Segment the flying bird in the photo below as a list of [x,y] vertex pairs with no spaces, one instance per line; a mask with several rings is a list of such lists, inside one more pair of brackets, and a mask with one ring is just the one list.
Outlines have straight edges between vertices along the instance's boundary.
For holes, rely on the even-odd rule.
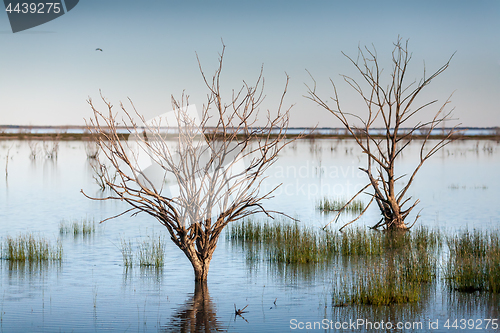
[[100,48],[96,48],[96,51],[102,51],[100,52],[104,51]]

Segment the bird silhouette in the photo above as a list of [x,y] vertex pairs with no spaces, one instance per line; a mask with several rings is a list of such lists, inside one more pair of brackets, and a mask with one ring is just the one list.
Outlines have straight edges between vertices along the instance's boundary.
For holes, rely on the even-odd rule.
[[96,51],[100,51],[102,52],[104,51],[100,48],[96,48]]

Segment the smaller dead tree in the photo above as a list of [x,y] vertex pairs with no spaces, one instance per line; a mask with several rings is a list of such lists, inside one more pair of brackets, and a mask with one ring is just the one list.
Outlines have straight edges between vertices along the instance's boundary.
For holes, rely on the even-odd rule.
[[[100,149],[96,157],[100,172],[99,176],[111,193],[107,198],[90,198],[96,200],[120,200],[129,204],[130,208],[116,217],[128,212],[135,214],[143,212],[155,217],[168,231],[172,240],[185,254],[193,266],[196,281],[206,281],[210,263],[221,232],[230,223],[260,212],[268,215],[272,212],[263,207],[263,201],[271,197],[273,190],[262,194],[260,187],[264,173],[276,160],[278,152],[291,141],[286,141],[286,132],[288,127],[289,109],[282,111],[282,105],[288,83],[288,79],[275,116],[268,113],[264,124],[259,124],[259,107],[263,99],[263,86],[262,69],[254,87],[244,83],[241,89],[233,92],[224,103],[220,83],[224,52],[224,46],[217,69],[211,79],[206,77],[200,65],[201,74],[208,90],[207,99],[200,116],[196,114],[185,95],[179,101],[172,98],[173,112],[147,122],[130,103],[135,113],[130,113],[121,105],[124,119],[119,119],[111,103],[101,96],[107,110],[101,113],[89,98],[93,114],[87,126]],[[130,135],[127,141],[117,128],[118,120],[125,125]],[[133,117],[139,117],[141,125],[137,124]]]
[[59,146],[59,136],[56,136],[53,141],[48,141],[50,142],[43,141],[43,149],[45,153],[46,158],[51,159],[57,159],[58,152]]
[[84,147],[86,155],[88,160],[95,160],[97,157],[99,153],[99,147],[96,143],[95,140],[87,140],[89,141],[84,141]]
[[[386,84],[375,49],[358,48],[358,58],[354,59],[344,54],[356,68],[362,80],[356,80],[349,76],[342,75],[343,79],[360,95],[368,111],[365,117],[359,116],[354,112],[344,110],[341,106],[335,83],[330,79],[333,89],[333,106],[329,105],[326,100],[318,96],[314,79],[314,86],[308,87],[308,98],[335,116],[348,131],[367,158],[367,168],[359,168],[366,173],[369,181],[344,207],[350,204],[352,200],[369,188],[374,192],[369,193],[372,197],[370,204],[375,200],[381,212],[383,218],[372,227],[375,228],[407,230],[418,220],[418,213],[413,224],[406,223],[406,219],[419,201],[406,196],[409,189],[422,165],[434,154],[452,141],[457,131],[456,126],[450,129],[441,128],[445,121],[451,119],[451,111],[444,111],[449,99],[437,109],[432,119],[425,121],[415,120],[422,111],[435,104],[437,100],[420,103],[421,92],[439,75],[448,68],[451,58],[441,67],[428,77],[424,66],[423,79],[407,83],[408,69],[412,54],[408,51],[408,40],[404,44],[399,37],[392,52],[392,69]],[[395,169],[399,156],[409,144],[417,140],[419,147],[419,161],[406,179],[404,175],[395,175]],[[368,209],[369,203],[359,217],[345,224],[342,228],[358,219]],[[382,131],[377,130],[374,124],[382,124]],[[396,182],[404,179],[404,184],[400,187]],[[339,219],[340,213],[332,221]],[[439,129],[439,135],[435,135]]]

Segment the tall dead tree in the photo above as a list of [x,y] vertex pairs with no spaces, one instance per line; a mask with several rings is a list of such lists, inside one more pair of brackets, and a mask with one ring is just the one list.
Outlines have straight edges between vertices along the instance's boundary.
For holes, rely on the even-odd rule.
[[[96,200],[119,200],[128,203],[130,208],[117,216],[130,212],[134,215],[143,212],[155,217],[168,231],[172,240],[184,253],[192,264],[196,281],[206,281],[210,263],[221,232],[230,223],[257,213],[278,213],[264,209],[262,202],[271,197],[273,190],[262,194],[260,187],[264,173],[275,161],[280,150],[287,144],[286,135],[289,119],[289,108],[284,111],[282,107],[288,83],[288,78],[274,117],[268,110],[267,116],[259,115],[259,107],[264,97],[262,70],[253,87],[244,82],[240,90],[233,91],[227,98],[221,92],[220,82],[225,47],[223,46],[217,69],[212,77],[206,77],[198,60],[201,73],[208,90],[206,102],[203,106],[201,115],[194,114],[187,96],[172,101],[175,116],[158,117],[148,122],[139,114],[130,100],[133,112],[127,111],[124,105],[120,104],[124,117],[120,119],[113,109],[113,105],[100,95],[107,111],[101,112],[89,98],[93,114],[87,125],[100,150],[97,158],[101,178],[112,193],[106,198],[90,198]],[[118,121],[123,124],[130,135],[127,141],[117,127]],[[139,117],[139,126],[133,117]]]
[[[418,102],[422,92],[435,78],[447,69],[452,57],[428,77],[424,66],[422,80],[407,83],[408,67],[412,56],[408,49],[408,41],[404,42],[398,37],[392,52],[392,69],[388,78],[383,76],[380,61],[374,48],[359,48],[356,60],[343,53],[354,66],[362,80],[358,80],[342,74],[344,81],[358,93],[366,106],[367,116],[360,116],[354,111],[346,111],[341,106],[335,83],[330,79],[333,89],[333,106],[327,104],[327,100],[319,97],[316,88],[316,80],[312,87],[308,87],[308,98],[313,101],[336,117],[348,131],[367,158],[367,168],[359,168],[366,173],[369,180],[368,184],[349,201],[344,208],[356,197],[368,188],[372,188],[370,205],[375,199],[383,218],[372,228],[396,229],[409,229],[419,217],[418,213],[413,224],[406,223],[406,219],[419,201],[406,196],[407,192],[424,162],[451,141],[457,131],[455,126],[450,129],[440,128],[451,117],[451,111],[444,111],[449,99],[438,107],[432,119],[425,121],[415,120],[422,111],[434,105],[437,100],[422,103]],[[395,175],[395,169],[399,156],[409,144],[417,140],[419,145],[419,161],[409,175]],[[381,132],[373,128],[377,124],[382,124],[383,128]],[[404,179],[404,184],[398,187],[396,181]],[[360,216],[346,224],[342,228],[358,219],[366,210],[367,206]],[[339,219],[340,213],[332,221]]]

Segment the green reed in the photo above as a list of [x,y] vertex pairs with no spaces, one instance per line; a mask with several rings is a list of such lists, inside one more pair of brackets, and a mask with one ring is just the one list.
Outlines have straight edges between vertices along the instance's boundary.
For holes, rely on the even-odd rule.
[[370,233],[359,230],[353,230],[350,235],[354,237],[350,241],[346,239],[348,235],[343,238],[343,251],[344,258],[358,258],[363,259],[362,264],[354,262],[355,267],[350,277],[334,284],[333,305],[349,305],[353,304],[382,305],[417,302],[420,298],[422,284],[434,282],[438,275],[438,257],[442,238],[439,232],[423,228],[419,228],[410,232],[398,233]]
[[351,256],[374,255],[379,256],[391,251],[400,249],[421,257],[427,253],[432,256],[442,245],[442,237],[439,231],[421,227],[409,232],[382,232],[358,228],[348,229],[341,233],[340,232],[305,226],[296,221],[292,223],[280,220],[276,221],[261,221],[246,220],[229,226],[226,236],[227,239],[248,247],[249,242],[261,246],[256,248],[266,253],[265,257],[270,261],[290,263],[320,262],[331,259],[334,255]]
[[466,230],[456,236],[448,238],[447,242],[450,254],[445,270],[445,277],[449,288],[454,290],[466,292],[485,291],[496,293],[500,293],[500,233],[498,230],[490,232],[485,232],[477,230],[470,231]]
[[[246,220],[229,226],[226,238],[235,244],[240,245],[246,250],[247,260],[263,260],[278,264],[297,264],[330,263],[340,258],[355,268],[349,281],[345,280],[334,286],[334,304],[388,304],[414,302],[420,298],[420,284],[435,281],[438,274],[438,258],[444,237],[438,230],[420,227],[407,232],[383,232],[358,228],[353,228],[340,232],[305,226],[297,222],[275,221],[261,221]],[[357,265],[359,260],[370,263],[370,265]],[[375,264],[379,268],[368,268]]]
[[88,236],[94,234],[96,230],[96,225],[94,220],[82,219],[81,221],[77,221],[69,222],[63,220],[59,226],[59,233],[62,235],[68,235],[72,234],[76,237],[80,235],[84,236]]
[[124,266],[127,267],[132,267],[134,264],[134,258],[136,258],[140,267],[155,267],[159,268],[164,266],[165,250],[165,244],[164,239],[160,236],[156,237],[152,236],[140,242],[135,248],[135,252],[131,241],[121,240],[121,246],[120,250],[122,254]]
[[389,263],[382,263],[382,265],[365,265],[363,269],[356,272],[349,278],[341,278],[334,284],[332,301],[333,306],[360,305],[384,305],[408,303],[416,302],[420,300],[421,292],[421,285],[414,281],[409,281],[405,279],[405,275],[398,261]]
[[31,234],[25,234],[14,238],[7,236],[2,246],[2,254],[3,258],[10,261],[23,262],[35,262],[58,261],[62,260],[63,252],[62,244],[59,242],[54,246],[50,244],[50,242],[45,239],[40,237],[36,237]]
[[143,241],[139,246],[138,252],[139,266],[146,266],[163,267],[164,263],[164,242],[160,236],[156,238],[154,237],[148,237],[148,239]]
[[[342,209],[346,204],[349,200],[341,199],[330,199],[326,197],[319,201],[316,205],[316,209],[326,212],[334,211],[338,211]],[[344,212],[349,213],[360,213],[364,210],[365,206],[363,202],[359,200],[353,200],[348,206],[344,208]]]
[[133,257],[134,257],[132,248],[132,244],[130,240],[128,242],[122,239],[121,242],[121,248],[120,248],[122,255],[125,268],[126,267],[132,267],[133,265]]
[[327,231],[317,230],[311,227],[304,226],[297,222],[291,223],[280,221],[266,222],[262,223],[250,220],[245,221],[231,225],[225,237],[241,244],[247,248],[252,248],[252,259],[261,259],[263,255],[266,260],[278,263],[308,263],[321,262],[327,260],[334,254],[338,254],[339,250],[338,234],[333,232]]

